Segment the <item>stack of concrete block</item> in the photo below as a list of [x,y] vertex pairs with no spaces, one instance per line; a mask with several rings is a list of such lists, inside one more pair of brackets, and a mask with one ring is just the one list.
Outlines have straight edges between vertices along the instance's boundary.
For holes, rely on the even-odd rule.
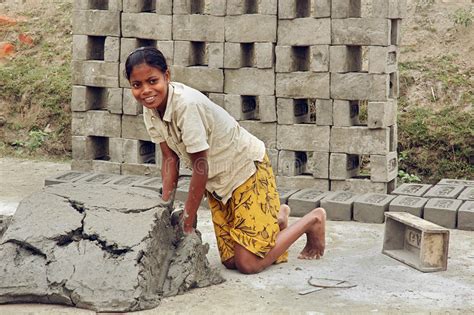
[[199,90],[225,109],[245,128],[265,142],[279,184],[297,189],[334,190],[349,190],[359,193],[365,192],[388,193],[395,189],[397,170],[397,130],[396,123],[398,79],[397,64],[400,20],[404,15],[406,0],[221,0],[217,1],[205,0],[110,0],[99,1],[77,0],[75,4],[74,24],[73,167],[79,170],[91,170],[125,174],[156,175],[160,167],[159,149],[150,140],[143,123],[142,109],[133,98],[129,85],[123,73],[125,61],[130,52],[139,46],[156,46],[164,53],[170,66],[172,80],[184,83]]

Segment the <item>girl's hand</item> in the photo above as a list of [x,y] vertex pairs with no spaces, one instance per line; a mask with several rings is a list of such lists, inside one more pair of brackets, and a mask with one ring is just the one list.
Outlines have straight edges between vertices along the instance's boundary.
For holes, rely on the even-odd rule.
[[186,234],[190,234],[194,232],[194,228],[195,216],[193,216],[189,215],[187,211],[185,209],[182,214],[181,221],[180,219],[181,224],[180,225],[185,235]]

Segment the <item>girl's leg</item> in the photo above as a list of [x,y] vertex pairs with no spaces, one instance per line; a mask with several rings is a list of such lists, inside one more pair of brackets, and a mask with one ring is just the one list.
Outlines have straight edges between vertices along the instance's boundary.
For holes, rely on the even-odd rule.
[[326,213],[324,209],[320,208],[316,208],[292,225],[278,233],[275,246],[270,250],[264,258],[260,258],[243,247],[236,243],[234,249],[235,256],[233,258],[235,266],[240,272],[247,274],[251,274],[260,272],[275,262],[299,237],[305,233],[307,237],[307,242],[305,247],[298,258],[303,259],[318,259],[324,254],[325,244],[325,229]]

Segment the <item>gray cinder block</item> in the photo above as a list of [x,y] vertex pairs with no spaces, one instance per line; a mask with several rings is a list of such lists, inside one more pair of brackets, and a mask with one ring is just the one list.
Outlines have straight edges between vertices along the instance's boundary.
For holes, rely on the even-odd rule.
[[276,178],[277,182],[277,186],[285,186],[292,187],[296,189],[302,189],[311,188],[324,191],[329,191],[329,179],[317,179],[312,176],[308,175],[288,176],[283,176],[277,175]]
[[304,171],[305,163],[306,161],[301,160],[296,152],[292,151],[280,150],[278,158],[278,174],[285,176],[294,176],[302,174]]
[[423,196],[427,198],[435,197],[436,198],[457,198],[463,190],[464,188],[463,186],[447,185],[435,185],[426,192]]
[[115,62],[110,62],[90,60],[86,61],[74,61],[73,59],[72,64],[72,83],[75,85],[81,85],[103,87],[119,87],[119,63]]
[[325,209],[327,214],[327,219],[329,220],[352,221],[353,204],[358,195],[354,193],[347,191],[333,191],[323,198],[320,203],[321,207]]
[[383,194],[368,193],[358,197],[354,202],[353,208],[355,221],[370,223],[383,223],[385,218],[384,214],[389,208],[390,201],[395,198],[395,196]]
[[368,51],[368,73],[391,73],[397,71],[398,63],[398,47],[393,45],[388,47],[378,46],[369,46]]
[[108,144],[108,138],[97,137],[81,136],[72,136],[72,143],[71,141],[72,149],[72,155],[73,159],[78,160],[93,160],[98,158],[102,158],[108,156],[109,147]]
[[80,0],[77,0],[73,1],[73,8],[75,11],[78,10],[95,10],[118,11],[122,11],[123,6],[122,5],[122,0],[110,0],[106,1],[98,0],[100,1]]
[[133,116],[143,114],[143,106],[137,102],[133,95],[131,91],[131,89],[123,89],[123,100],[122,104],[123,108],[123,114],[126,115],[131,115]]
[[390,76],[386,74],[350,73],[331,73],[331,98],[335,99],[352,100],[386,101],[389,96],[389,90]]
[[359,101],[335,100],[333,102],[333,123],[335,127],[347,127],[354,126],[359,124]]
[[116,114],[112,114],[106,111],[95,110],[91,110],[86,112],[74,112],[72,115],[72,130],[73,136],[88,136],[109,137],[113,137],[117,138],[121,137],[121,115]]
[[392,192],[392,194],[400,195],[404,195],[420,197],[424,195],[429,189],[433,187],[432,185],[424,184],[412,184],[406,183],[401,185]]
[[101,10],[78,10],[73,12],[72,22],[73,34],[78,35],[108,36],[114,36],[118,37],[121,36],[121,27],[120,23],[121,19],[121,11]]
[[192,42],[188,41],[175,41],[174,44],[175,45],[174,50],[175,54],[173,59],[174,61],[174,65],[183,66],[207,66],[210,68],[222,68],[224,64],[224,43],[218,43]]
[[316,152],[312,152],[312,156],[309,162],[311,162],[311,166],[310,170],[313,175],[313,177],[320,179],[328,179],[329,177],[330,161],[330,153],[328,152],[324,152],[314,151]]
[[288,125],[306,123],[312,123],[312,115],[316,114],[316,120],[317,118],[317,100],[313,99],[300,99],[278,98],[277,101],[278,124],[282,125],[284,124]]
[[122,88],[109,88],[95,87],[77,86],[73,86],[72,92],[71,107],[71,111],[87,111],[92,110],[105,109],[114,114],[122,114]]
[[333,100],[327,99],[317,99],[316,102],[316,124],[320,126],[332,126],[333,124]]
[[332,45],[330,48],[330,72],[336,73],[340,73],[355,72],[360,71],[362,67],[362,50],[360,46]]
[[399,195],[394,199],[391,202],[389,206],[389,211],[394,212],[406,212],[418,217],[423,217],[423,211],[425,205],[429,199],[420,197],[408,196],[403,195]]
[[330,126],[320,126],[305,124],[301,124],[297,125],[277,125],[277,148],[282,150],[301,151],[307,152],[310,151],[329,152],[329,148]]
[[171,0],[123,0],[123,12],[128,13],[136,13],[153,11],[155,13],[162,15],[172,15],[173,1]]
[[443,179],[438,182],[438,185],[452,185],[469,186],[474,186],[474,180],[467,180],[449,179]]
[[258,120],[262,122],[276,122],[276,114],[275,97],[266,95],[260,96],[246,96],[227,94],[224,97],[224,107],[237,121],[244,120]]
[[224,34],[225,18],[221,17],[208,15],[193,14],[191,15],[174,15],[172,23],[173,29],[173,40],[193,41],[212,42],[224,42],[225,37]]
[[439,198],[432,198],[426,203],[424,210],[424,219],[447,228],[454,229],[456,228],[457,222],[458,210],[462,203],[462,200],[449,199]]
[[121,177],[113,174],[99,173],[93,173],[88,176],[82,177],[74,182],[80,183],[101,184],[106,184],[114,180],[116,180],[120,178]]
[[355,17],[360,17],[361,15],[361,1],[359,0],[333,0],[331,1],[332,5],[331,16],[334,19],[348,18]]
[[315,18],[299,18],[292,20],[280,20],[278,24],[278,45],[299,46],[324,45],[331,45],[331,20],[328,18],[313,19]]
[[298,98],[313,98],[330,99],[330,79],[328,73],[302,72],[295,72],[293,73],[276,73],[276,87],[275,91],[277,97]]
[[325,17],[329,17],[331,12],[331,0],[316,0],[307,2],[301,1],[278,1],[278,16],[280,20],[289,19],[291,20],[296,18],[309,17],[320,18]]
[[276,127],[276,123],[264,123],[257,121],[240,121],[239,124],[245,129],[253,135],[264,142],[267,149],[276,149],[276,137],[277,133]]
[[84,172],[91,172],[92,170],[92,160],[77,160],[73,159],[71,162],[71,170],[75,171]]
[[[297,53],[297,47],[279,45],[276,48],[276,71],[286,73],[291,72],[302,71],[323,72],[327,72],[329,68],[329,45],[315,45],[306,47],[306,53],[302,61],[302,55]],[[299,64],[303,61],[305,64],[305,69],[299,69]]]
[[[205,67],[193,66],[195,67],[171,66],[171,72],[174,80],[190,86],[200,91],[205,92],[211,92],[220,93],[224,92],[224,73],[222,69],[217,69]],[[195,80],[194,78],[200,78],[199,80]],[[248,94],[247,92],[242,94]]]
[[370,155],[370,177],[371,181],[376,182],[388,182],[392,180],[397,177],[398,171],[398,159],[397,152],[390,152],[386,155]]
[[333,127],[331,131],[330,148],[330,152],[354,154],[376,154],[385,155],[389,153],[390,137],[390,131],[388,128],[382,129],[370,129],[366,127]]
[[103,173],[120,175],[122,173],[121,170],[122,163],[104,160],[92,160],[92,171],[95,173]]
[[391,25],[390,20],[382,18],[349,18],[345,19],[331,19],[331,29],[332,45],[350,45],[373,46],[387,46],[391,44]]
[[210,100],[221,107],[223,107],[224,109],[225,103],[225,94],[221,93],[209,93],[208,97],[209,97]]
[[228,42],[247,43],[260,42],[276,42],[277,28],[277,19],[276,15],[246,14],[247,15],[231,16],[225,16],[225,41]]
[[474,231],[474,201],[467,201],[463,203],[463,205],[459,208],[458,213],[458,229]]
[[45,184],[43,185],[47,186],[65,183],[71,183],[76,181],[83,177],[88,176],[91,174],[87,172],[71,171],[67,171],[57,175],[45,178]]
[[468,187],[464,189],[458,197],[458,199],[463,200],[468,200],[473,201],[474,199],[474,187]]
[[226,69],[225,73],[224,92],[228,94],[249,95],[274,95],[274,86],[275,74],[273,70],[269,69],[242,68],[240,69]]
[[393,181],[388,183],[377,182],[373,182],[366,178],[351,178],[344,180],[331,180],[330,184],[331,186],[331,190],[336,191],[349,191],[360,194],[371,192],[385,194],[390,192],[393,185]]
[[368,102],[368,112],[367,123],[368,127],[372,129],[383,128],[391,126],[396,124],[397,114],[397,100],[389,100],[385,102]]
[[276,15],[278,6],[277,0],[269,0],[251,1],[231,0],[227,0],[227,15],[232,16],[232,15],[255,14],[272,15]]
[[360,171],[360,157],[357,155],[352,155],[341,153],[331,153],[330,155],[329,178],[333,180],[343,180],[354,177],[358,175]]
[[374,17],[394,19],[401,19],[406,17],[407,11],[407,0],[372,0],[372,9],[371,16]]
[[288,200],[288,204],[291,209],[291,216],[302,217],[308,213],[312,210],[320,206],[321,199],[325,197],[329,192],[310,188],[308,188],[299,191],[291,196],[290,196]]
[[147,46],[156,47],[162,52],[166,59],[169,65],[174,64],[174,41],[168,40],[138,39],[140,38],[120,38],[120,62],[124,63],[131,52],[137,48]]
[[143,115],[129,116],[131,115],[122,115],[122,138],[137,140],[151,141],[150,137],[146,129],[145,125],[143,121]]
[[151,164],[140,164],[128,163],[124,163],[122,164],[121,173],[123,175],[131,175],[152,176],[160,176],[160,168],[157,167],[157,165]]
[[[122,24],[121,28],[123,37],[134,37],[146,39],[163,40],[172,40],[172,16],[168,15],[161,15],[153,13],[122,13]],[[153,24],[153,28],[149,26]]]

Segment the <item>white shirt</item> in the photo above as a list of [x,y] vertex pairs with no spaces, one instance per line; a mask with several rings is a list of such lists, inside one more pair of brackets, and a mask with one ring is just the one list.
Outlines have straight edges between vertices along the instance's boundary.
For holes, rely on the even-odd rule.
[[231,196],[233,191],[255,173],[256,169],[254,161],[262,161],[265,154],[265,148],[264,143],[240,126],[235,119],[222,108],[210,100],[202,93],[181,83],[171,82],[169,86],[166,110],[162,120],[155,110],[144,108],[144,121],[151,140],[155,143],[160,143],[166,141],[167,145],[175,152],[189,169],[193,165],[188,154],[208,150],[208,180],[206,184],[206,190],[211,193],[225,204]]

